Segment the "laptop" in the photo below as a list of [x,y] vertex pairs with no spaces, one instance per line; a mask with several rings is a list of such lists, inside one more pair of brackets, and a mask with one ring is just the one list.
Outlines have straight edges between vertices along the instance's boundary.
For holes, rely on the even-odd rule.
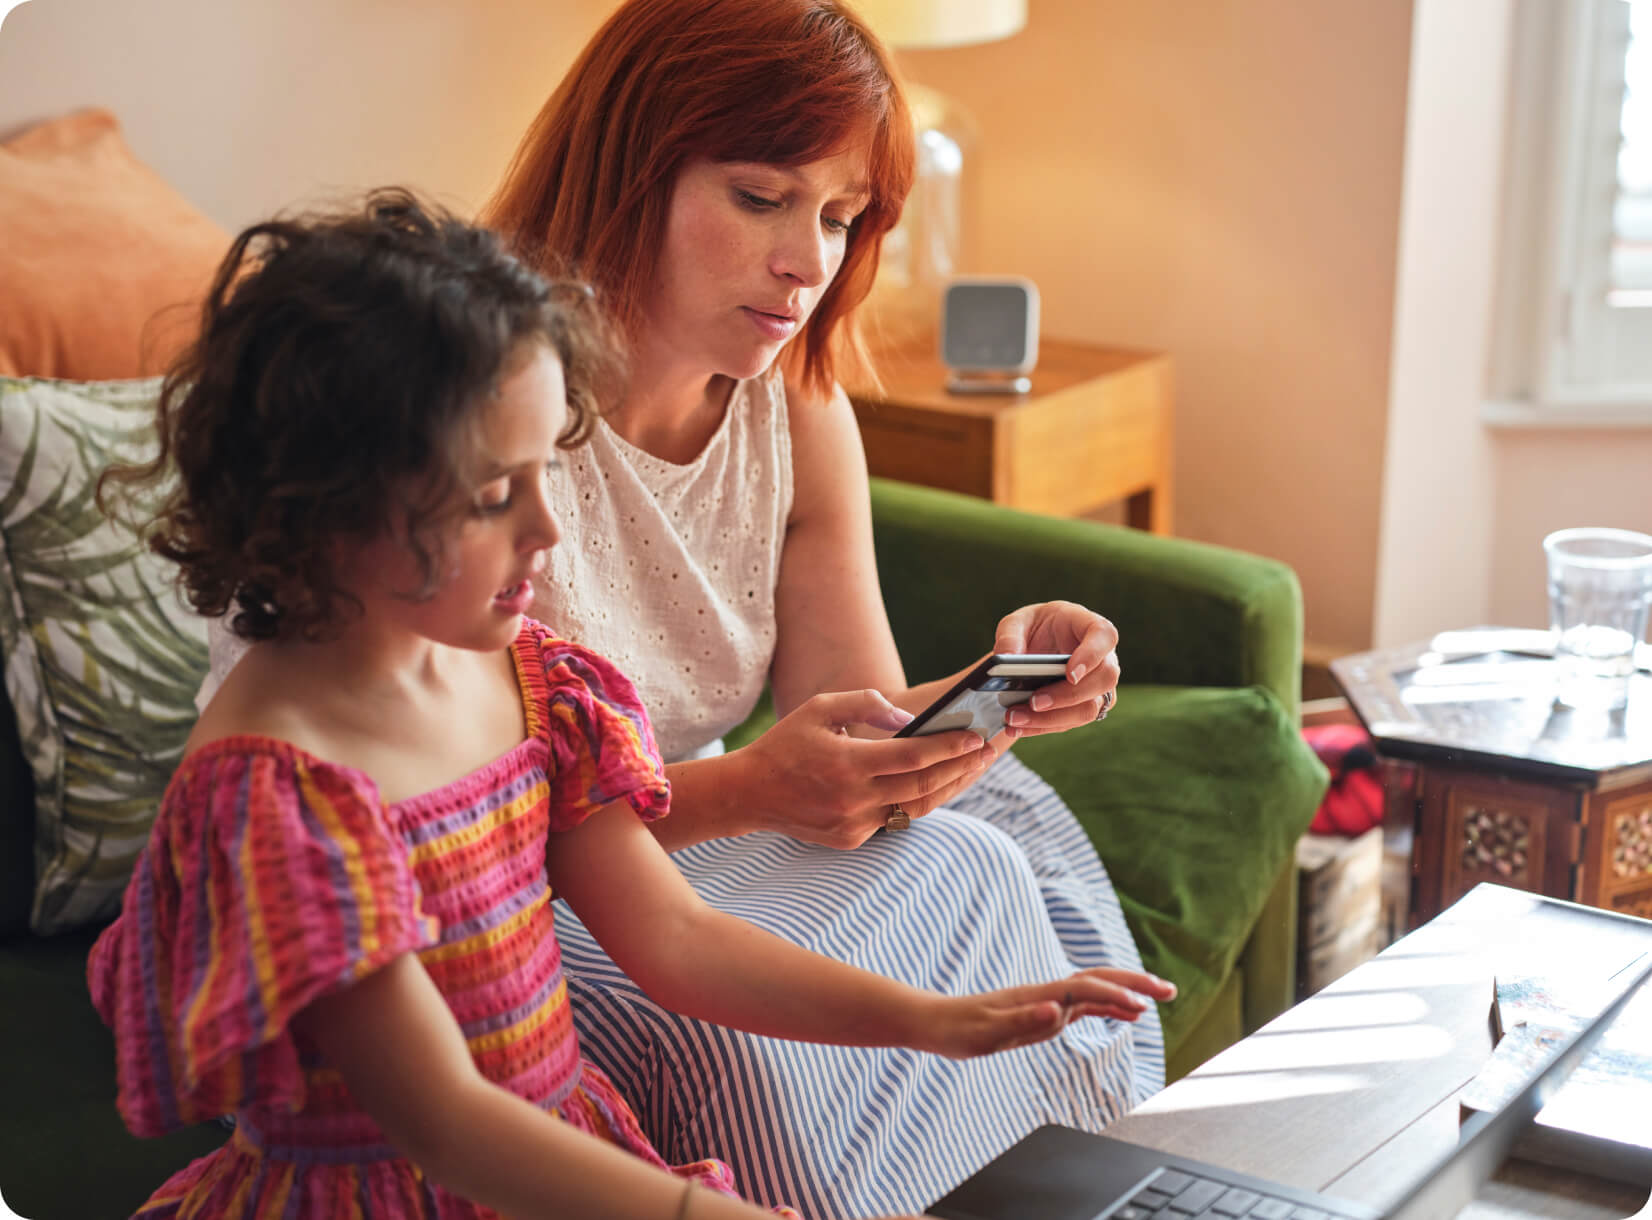
[[1646,954],[1628,969],[1629,980],[1608,1007],[1577,1031],[1500,1110],[1476,1113],[1462,1123],[1457,1146],[1430,1165],[1384,1207],[1378,1208],[1286,1186],[1111,1137],[1058,1126],[1043,1126],[993,1160],[929,1208],[928,1215],[953,1220],[1190,1220],[1194,1217],[1230,1220],[1430,1220],[1457,1215],[1502,1162],[1520,1133],[1550,1099],[1652,972],[1652,954]]

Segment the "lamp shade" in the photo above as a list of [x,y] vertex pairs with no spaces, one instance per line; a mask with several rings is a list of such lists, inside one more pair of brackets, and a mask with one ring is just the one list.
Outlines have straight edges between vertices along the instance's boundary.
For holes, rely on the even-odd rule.
[[892,46],[903,48],[943,48],[991,41],[1011,36],[1024,28],[1026,21],[1026,0],[852,0],[854,7],[883,41]]

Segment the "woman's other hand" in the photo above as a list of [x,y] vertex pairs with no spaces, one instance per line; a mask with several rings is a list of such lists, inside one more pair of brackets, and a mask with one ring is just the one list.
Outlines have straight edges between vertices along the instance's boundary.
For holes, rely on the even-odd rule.
[[1007,714],[1008,736],[1015,737],[1065,731],[1099,720],[1116,702],[1120,667],[1117,653],[1118,633],[1110,621],[1080,604],[1060,601],[1023,606],[1000,621],[993,650],[998,653],[1070,653],[1065,682],[1055,682],[1035,693],[1031,700]]
[[1104,1017],[1135,1022],[1153,1001],[1170,1001],[1176,994],[1175,985],[1150,973],[1105,967],[1086,970],[1046,983],[1028,985],[977,995],[957,997],[935,997],[933,1014],[928,1021],[929,1034],[918,1048],[959,1060],[1043,1041],[1058,1034],[1072,1020],[1084,1017]]
[[867,690],[819,694],[806,700],[756,740],[729,757],[741,760],[737,783],[726,799],[740,804],[749,829],[777,830],[803,840],[837,848],[856,848],[882,826],[897,803],[913,819],[929,813],[969,786],[998,755],[976,734],[962,730],[908,738],[873,740],[852,736],[849,730],[863,725],[893,733],[913,718],[878,692]]

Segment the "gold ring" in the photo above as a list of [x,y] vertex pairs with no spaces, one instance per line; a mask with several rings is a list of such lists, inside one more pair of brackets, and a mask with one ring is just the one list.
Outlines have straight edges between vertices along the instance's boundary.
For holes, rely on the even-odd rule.
[[892,806],[890,812],[885,821],[885,829],[892,831],[897,831],[909,828],[911,824],[911,816],[897,803]]

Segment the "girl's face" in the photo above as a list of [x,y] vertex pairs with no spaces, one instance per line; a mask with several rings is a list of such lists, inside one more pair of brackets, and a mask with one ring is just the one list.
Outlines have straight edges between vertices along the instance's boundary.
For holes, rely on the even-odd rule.
[[690,161],[681,170],[673,189],[653,298],[647,303],[639,345],[658,362],[692,364],[698,370],[744,379],[761,374],[774,362],[782,346],[805,325],[845,258],[849,226],[866,204],[867,149],[861,143],[836,154],[794,168],[764,163]]
[[480,405],[477,435],[482,470],[475,492],[453,507],[451,524],[446,527],[436,590],[430,597],[411,601],[405,594],[420,587],[418,564],[403,538],[384,538],[368,545],[360,558],[362,571],[380,574],[363,599],[370,618],[385,614],[416,634],[447,645],[485,650],[504,648],[515,638],[534,595],[531,579],[544,566],[544,555],[562,536],[548,501],[547,480],[558,477],[557,438],[568,420],[564,380],[559,359],[544,343],[528,344],[495,393]]

